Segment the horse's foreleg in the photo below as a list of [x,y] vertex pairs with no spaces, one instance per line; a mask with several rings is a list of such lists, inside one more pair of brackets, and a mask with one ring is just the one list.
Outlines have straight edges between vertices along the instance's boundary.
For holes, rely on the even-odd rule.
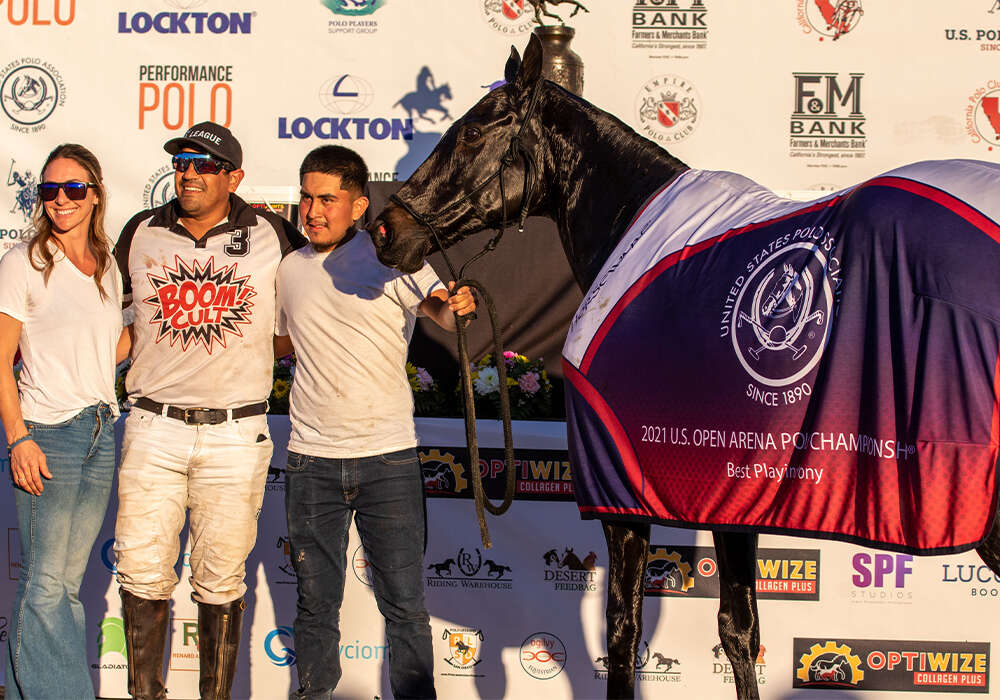
[[755,664],[760,644],[759,618],[756,601],[756,560],[757,534],[715,532],[713,536],[719,568],[720,594],[720,607],[718,615],[718,624],[721,643],[733,667],[737,696],[741,700],[755,700],[759,697],[755,669]]
[[606,612],[608,665],[607,698],[634,698],[635,661],[642,630],[642,609],[644,586],[644,573],[649,550],[650,525],[645,524],[601,522],[608,545],[609,562],[608,599]]

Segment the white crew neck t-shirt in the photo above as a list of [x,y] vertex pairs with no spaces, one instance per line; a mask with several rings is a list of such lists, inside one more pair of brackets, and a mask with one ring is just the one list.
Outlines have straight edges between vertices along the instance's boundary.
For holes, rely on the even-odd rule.
[[386,453],[416,446],[412,392],[405,373],[407,349],[421,301],[442,284],[429,264],[414,274],[405,274],[379,263],[370,236],[360,230],[352,239],[327,253],[317,253],[310,244],[286,257],[278,268],[276,334],[290,335],[298,358],[290,400],[291,435],[288,448],[301,454],[330,458],[356,458]]
[[23,242],[10,249],[0,260],[0,311],[22,323],[19,346],[23,362],[18,384],[22,417],[45,425],[67,421],[85,407],[101,402],[108,403],[117,416],[118,406],[115,391],[115,352],[123,325],[120,276],[112,258],[101,282],[108,298],[102,300],[93,278],[85,275],[60,251],[52,245],[55,263],[47,284],[41,271],[34,269],[28,257],[28,242]]

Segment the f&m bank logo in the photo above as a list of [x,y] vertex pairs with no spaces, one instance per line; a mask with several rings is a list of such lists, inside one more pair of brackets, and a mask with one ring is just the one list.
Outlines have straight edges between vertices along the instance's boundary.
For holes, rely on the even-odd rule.
[[374,34],[378,29],[378,20],[369,17],[385,5],[386,0],[322,0],[322,4],[338,17],[328,21],[328,34]]
[[989,693],[990,643],[970,642],[896,640],[868,640],[821,638],[794,638],[793,643],[793,688],[834,688],[875,691],[946,692]]
[[1000,146],[1000,79],[991,79],[979,87],[969,96],[965,109],[965,130],[971,140],[975,144],[985,143],[987,151],[993,151],[995,146]]
[[866,121],[862,108],[862,89],[863,73],[851,73],[846,76],[836,73],[793,73],[794,103],[789,125],[790,157],[833,158],[864,158],[867,136],[864,130]]
[[233,65],[199,65],[145,64],[138,67],[138,127],[141,131],[147,127],[147,119],[156,127],[160,126],[173,131],[191,127],[195,123],[206,120],[210,120],[228,127],[233,119]]
[[36,26],[44,26],[48,25],[65,26],[72,24],[75,18],[76,0],[3,0],[1,4],[6,4],[6,13],[0,6],[0,18],[5,17],[8,23],[15,26],[31,25]]
[[491,558],[483,559],[481,551],[478,547],[470,551],[462,547],[453,557],[449,556],[427,566],[426,587],[431,588],[464,588],[494,590],[512,590],[511,576],[512,568]]
[[296,654],[294,650],[294,639],[292,627],[286,626],[280,626],[267,634],[264,641],[265,653],[272,664],[279,667],[287,667],[296,664]]
[[24,57],[12,61],[0,70],[0,106],[5,114],[12,122],[10,129],[20,133],[36,133],[47,127],[44,123],[58,107],[64,105],[66,96],[65,84],[59,72],[53,64],[36,57]]
[[329,111],[344,116],[311,118],[307,117],[277,117],[278,139],[306,139],[314,137],[321,139],[346,141],[371,139],[378,140],[413,140],[413,120],[385,116],[375,117],[349,116],[365,110],[374,100],[374,93],[368,80],[348,74],[342,74],[326,80],[320,88],[320,103]]
[[255,12],[192,11],[205,4],[205,0],[164,0],[165,4],[179,11],[144,12],[118,12],[117,17],[117,31],[121,34],[145,34],[151,32],[161,34],[251,34]]
[[817,33],[819,42],[829,39],[835,41],[854,30],[864,14],[861,0],[797,0],[797,20],[804,34]]
[[708,29],[708,10],[704,0],[634,0],[631,12],[632,48],[655,49],[707,49]]
[[[127,669],[127,652],[126,637],[122,618],[117,617],[107,617],[102,620],[98,637],[99,662],[90,665],[94,669],[109,669],[120,670]],[[109,654],[114,654],[121,659],[113,663],[104,661],[104,657]]]
[[869,603],[895,603],[908,604],[912,602],[914,592],[907,588],[908,579],[913,573],[914,556],[908,554],[874,553],[865,551],[854,554],[852,558],[852,567],[854,572],[851,577],[852,584],[851,601]]

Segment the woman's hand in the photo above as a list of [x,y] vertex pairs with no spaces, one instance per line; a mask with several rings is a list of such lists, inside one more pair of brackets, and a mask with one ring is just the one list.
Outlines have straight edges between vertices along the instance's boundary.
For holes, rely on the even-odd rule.
[[36,496],[41,495],[44,489],[42,478],[51,479],[52,475],[48,468],[45,455],[35,441],[31,439],[27,439],[16,445],[11,451],[11,474],[15,485]]

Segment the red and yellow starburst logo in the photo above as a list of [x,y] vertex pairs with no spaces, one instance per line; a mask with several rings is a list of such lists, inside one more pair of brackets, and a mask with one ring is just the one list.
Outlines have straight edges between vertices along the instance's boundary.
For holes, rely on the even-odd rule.
[[142,301],[156,309],[148,323],[158,326],[157,343],[167,338],[172,347],[179,339],[185,352],[191,344],[202,344],[210,355],[216,342],[225,348],[227,333],[242,337],[240,325],[250,323],[253,304],[250,300],[257,294],[249,283],[250,275],[237,277],[237,263],[215,270],[213,257],[202,266],[195,260],[190,267],[179,256],[175,256],[176,267],[163,266],[163,276],[147,273],[155,293]]

